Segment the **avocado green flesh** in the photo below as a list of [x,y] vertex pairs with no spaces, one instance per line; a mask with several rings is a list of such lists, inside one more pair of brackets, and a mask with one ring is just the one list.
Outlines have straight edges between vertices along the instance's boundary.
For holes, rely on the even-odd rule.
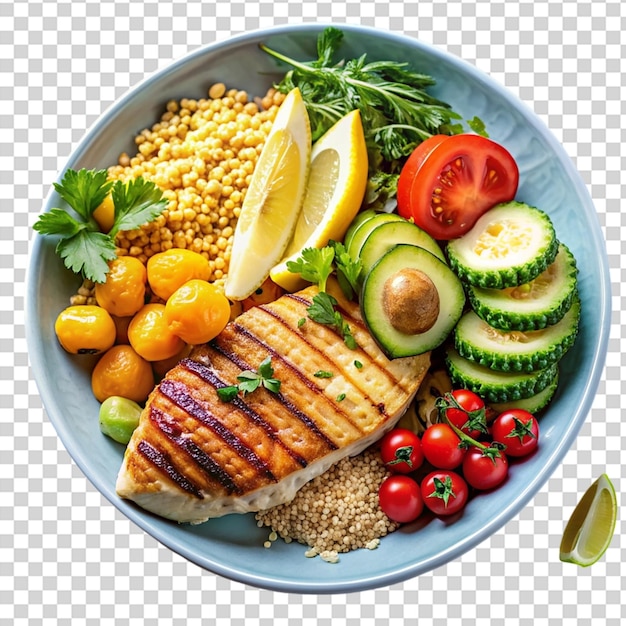
[[[388,251],[374,264],[364,280],[360,301],[362,313],[370,332],[381,348],[390,359],[418,355],[434,349],[443,343],[461,316],[465,301],[465,295],[460,281],[446,264],[429,252],[420,247],[408,244],[397,244]],[[437,288],[440,305],[439,314],[433,326],[425,332],[413,335],[400,332],[394,328],[386,314],[383,295],[386,281],[391,277],[408,268],[419,270],[428,276]]]
[[417,246],[426,250],[445,262],[445,257],[439,245],[431,236],[416,225],[408,221],[399,221],[395,220],[378,225],[367,237],[360,250],[359,257],[363,268],[363,272],[367,273],[378,259],[396,244],[409,244]]

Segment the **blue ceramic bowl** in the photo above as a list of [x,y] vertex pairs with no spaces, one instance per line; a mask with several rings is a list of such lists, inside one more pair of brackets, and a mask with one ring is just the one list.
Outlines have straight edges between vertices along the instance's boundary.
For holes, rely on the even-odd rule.
[[[276,541],[270,550],[262,547],[268,530],[257,528],[252,515],[233,515],[195,526],[178,525],[152,515],[117,497],[114,486],[124,449],[99,432],[98,404],[91,394],[89,368],[83,358],[74,358],[62,350],[54,335],[54,320],[81,281],[65,270],[55,254],[53,242],[38,236],[34,240],[27,285],[27,337],[33,371],[48,415],[70,455],[96,488],[131,520],[163,544],[203,568],[236,581],[285,592],[310,593],[352,592],[392,584],[420,575],[455,559],[494,533],[523,508],[551,475],[571,446],[590,409],[604,365],[610,322],[610,293],[607,258],[598,220],[588,192],[567,155],[540,120],[509,93],[469,64],[405,36],[357,26],[341,25],[345,33],[342,55],[406,61],[438,80],[433,92],[468,119],[477,114],[486,124],[492,138],[506,146],[518,162],[521,176],[518,199],[546,210],[552,218],[559,238],[570,247],[579,263],[582,318],[579,339],[561,363],[561,381],[556,397],[541,420],[542,441],[535,455],[512,467],[507,484],[496,491],[473,498],[459,518],[448,522],[437,519],[419,520],[383,539],[377,551],[362,550],[342,555],[338,565],[304,557],[304,546]],[[259,96],[286,70],[258,48],[259,41],[301,59],[314,58],[316,39],[324,24],[279,27],[238,36],[197,50],[146,79],[107,110],[86,135],[67,162],[67,168],[102,168],[114,163],[122,150],[132,151],[135,133],[157,121],[168,99],[204,97],[210,84],[220,81]],[[45,211],[60,203],[54,190],[45,201]]]

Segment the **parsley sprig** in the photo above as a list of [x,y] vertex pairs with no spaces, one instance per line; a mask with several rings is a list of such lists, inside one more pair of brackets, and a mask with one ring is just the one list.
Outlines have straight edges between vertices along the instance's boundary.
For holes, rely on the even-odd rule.
[[368,61],[365,54],[357,58],[336,61],[335,57],[343,38],[343,32],[335,27],[327,27],[319,36],[317,42],[318,58],[311,61],[297,61],[262,44],[260,49],[293,67],[276,87],[285,94],[296,86],[300,89],[309,114],[314,141],[321,136],[337,121],[351,110],[359,109],[370,150],[370,166],[376,166],[380,160],[393,161],[407,157],[420,142],[434,134],[445,132],[449,134],[462,131],[461,116],[453,111],[448,104],[429,94],[426,89],[436,84],[433,77],[411,70],[408,63],[392,61]]
[[242,371],[236,378],[240,382],[236,385],[227,386],[217,389],[218,397],[225,402],[232,402],[241,391],[245,395],[253,392],[261,386],[274,393],[279,393],[281,381],[274,377],[274,370],[271,364],[271,357],[267,357],[260,364],[257,371],[247,370]]
[[[115,236],[121,231],[137,228],[159,216],[168,204],[162,193],[153,183],[140,177],[125,182],[108,180],[107,170],[67,169],[60,183],[54,183],[54,189],[73,211],[77,217],[64,208],[54,208],[40,215],[33,228],[42,235],[59,236],[56,250],[67,268],[83,277],[99,283],[104,282],[109,269],[108,262],[116,258]],[[114,224],[108,233],[101,232],[93,214],[110,192],[114,207]]]
[[308,317],[315,322],[333,327],[342,337],[346,345],[352,349],[356,349],[358,345],[351,331],[350,327],[336,307],[338,303],[335,297],[325,291],[328,277],[335,271],[341,288],[345,295],[351,299],[357,291],[358,279],[361,269],[361,263],[352,259],[342,244],[331,240],[328,245],[320,249],[311,247],[303,249],[299,258],[294,261],[287,261],[287,267],[290,272],[300,274],[303,279],[318,286],[319,293],[314,296],[311,304],[307,309]]

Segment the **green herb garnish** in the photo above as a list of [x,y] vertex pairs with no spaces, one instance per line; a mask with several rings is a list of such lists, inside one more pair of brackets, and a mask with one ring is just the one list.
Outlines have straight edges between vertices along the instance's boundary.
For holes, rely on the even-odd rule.
[[335,309],[338,303],[336,299],[331,295],[325,292],[320,292],[313,297],[312,303],[307,309],[310,319],[321,324],[332,326],[343,338],[345,344],[351,349],[356,349],[358,345],[352,334],[349,324],[344,319],[340,312]]
[[319,370],[314,373],[314,377],[321,378],[331,378],[333,377],[333,373],[329,371],[321,370]]
[[[107,170],[68,169],[60,183],[54,183],[54,189],[76,214],[78,219],[65,209],[55,208],[41,215],[32,228],[43,235],[53,235],[61,237],[55,248],[67,268],[97,283],[103,283],[109,270],[108,262],[116,258],[115,236],[120,231],[133,229],[153,220],[166,208],[168,201],[162,197],[162,192],[151,182],[139,177],[128,182],[107,180]],[[110,192],[114,207],[114,225],[108,233],[103,233],[92,215]]]
[[285,94],[295,87],[300,89],[308,111],[311,124],[313,141],[322,136],[335,122],[354,109],[359,109],[370,152],[379,154],[370,159],[370,165],[375,167],[380,160],[393,161],[408,156],[419,143],[434,134],[440,133],[442,128],[461,117],[444,102],[427,93],[426,89],[436,84],[434,78],[410,69],[408,63],[392,61],[367,61],[365,53],[356,59],[336,61],[335,57],[343,38],[343,31],[329,26],[319,36],[317,42],[317,59],[310,61],[297,61],[262,44],[260,49],[293,67],[276,87]]
[[325,291],[326,287],[326,281],[333,271],[333,263],[335,255],[335,251],[331,246],[326,246],[320,249],[311,247],[303,249],[299,258],[294,261],[287,261],[287,267],[290,272],[300,274],[303,279],[314,284],[318,285],[320,291]]
[[[326,292],[326,282],[335,269],[334,261],[336,261],[335,249],[345,250],[342,244],[333,243],[320,249],[314,248],[306,248],[302,250],[299,258],[294,261],[287,261],[287,267],[290,272],[300,274],[302,278],[318,286],[319,293],[314,296],[311,304],[307,309],[308,318],[318,323],[334,327],[343,338],[346,345],[352,349],[357,349],[357,343],[353,336],[349,325],[344,319],[340,312],[335,309],[338,303],[334,297]],[[347,261],[338,260],[339,266],[344,268],[352,278],[353,269],[348,269]],[[298,323],[299,328],[304,323],[302,319]]]
[[219,398],[225,402],[232,402],[240,391],[245,395],[253,392],[261,386],[274,393],[279,393],[281,382],[274,378],[274,370],[271,364],[271,357],[267,357],[261,363],[256,371],[248,370],[243,371],[237,376],[238,385],[232,385],[216,389]]
[[353,299],[356,294],[359,290],[359,280],[362,269],[362,264],[359,259],[355,261],[348,253],[343,243],[330,240],[329,247],[333,247],[337,278],[340,286],[345,296],[349,299]]

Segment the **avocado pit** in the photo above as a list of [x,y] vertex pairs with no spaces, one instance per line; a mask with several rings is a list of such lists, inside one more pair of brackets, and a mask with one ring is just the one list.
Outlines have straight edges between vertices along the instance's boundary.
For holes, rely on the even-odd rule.
[[433,282],[427,274],[415,268],[407,267],[396,272],[385,281],[382,295],[384,312],[393,328],[402,333],[410,335],[421,334],[431,329],[439,316],[440,308],[440,302],[438,290]]

